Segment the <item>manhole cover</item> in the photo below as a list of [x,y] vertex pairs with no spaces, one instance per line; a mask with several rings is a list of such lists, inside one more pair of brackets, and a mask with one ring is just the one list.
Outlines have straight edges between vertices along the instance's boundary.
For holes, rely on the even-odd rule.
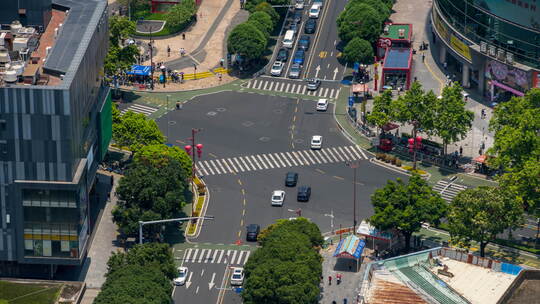
[[294,142],[300,144],[304,142],[304,140],[302,139],[295,139]]
[[211,111],[206,114],[209,116],[214,116],[218,114],[218,113],[214,111]]
[[225,112],[226,110],[226,108],[217,108],[216,110],[219,112]]
[[276,109],[272,111],[277,114],[282,114],[283,112],[284,111],[280,109]]
[[176,121],[168,121],[168,124],[171,125],[175,125],[176,123]]
[[332,132],[337,132],[338,131],[337,128],[329,128],[329,131]]
[[246,121],[241,124],[246,127],[250,127],[254,125],[254,123],[250,121]]
[[271,139],[268,137],[260,137],[259,140],[263,142],[267,142]]

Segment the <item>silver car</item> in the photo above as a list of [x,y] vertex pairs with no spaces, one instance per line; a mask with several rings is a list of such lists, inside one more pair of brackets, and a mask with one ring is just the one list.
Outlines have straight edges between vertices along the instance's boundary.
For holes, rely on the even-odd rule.
[[297,63],[296,63],[292,65],[289,71],[289,78],[299,78],[300,76],[301,70],[301,66]]
[[271,71],[271,75],[274,76],[281,76],[282,70],[283,72],[284,63],[280,61],[276,61],[272,66]]

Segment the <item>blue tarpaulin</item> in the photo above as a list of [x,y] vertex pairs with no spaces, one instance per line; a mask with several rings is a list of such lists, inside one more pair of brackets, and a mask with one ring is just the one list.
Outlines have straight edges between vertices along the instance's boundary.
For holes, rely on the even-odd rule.
[[335,257],[341,257],[354,258],[358,259],[361,257],[363,250],[365,246],[365,240],[361,239],[354,235],[350,235],[345,238],[341,240],[337,246],[335,251],[333,255]]
[[132,65],[131,70],[126,72],[126,74],[131,75],[145,76],[149,76],[151,71],[151,67],[149,66],[136,65]]
[[517,265],[506,263],[502,263],[501,267],[501,271],[504,273],[510,274],[513,275],[518,275],[522,268],[523,267],[521,267]]

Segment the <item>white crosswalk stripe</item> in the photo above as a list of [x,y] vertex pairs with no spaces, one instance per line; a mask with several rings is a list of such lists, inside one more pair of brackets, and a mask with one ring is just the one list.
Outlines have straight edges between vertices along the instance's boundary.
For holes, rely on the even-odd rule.
[[448,202],[451,202],[455,196],[457,196],[459,192],[466,190],[468,187],[463,185],[452,183],[449,187],[447,181],[439,181],[433,186],[433,190],[439,193],[443,199],[444,199]]
[[[197,171],[202,175],[215,175],[236,173],[263,170],[301,166],[307,166],[356,160],[369,159],[362,149],[355,145],[347,146],[328,147],[320,150],[300,150],[284,152],[270,153],[243,156],[228,158],[207,160],[197,162]],[[451,193],[452,187],[446,190]]]
[[135,112],[133,113],[143,114],[146,116],[147,116],[157,111],[159,109],[155,108],[146,106],[138,104],[133,104],[128,107],[128,108],[121,110],[121,116],[129,111]]
[[339,89],[330,88],[326,87],[322,87],[315,91],[307,90],[307,86],[305,84],[297,82],[284,82],[277,80],[255,79],[250,81],[246,83],[246,88],[269,91],[283,92],[287,93],[321,97],[322,98],[337,98],[338,92],[339,94]]
[[247,250],[233,250],[211,249],[204,249],[188,248],[183,259],[183,263],[202,263],[200,264],[209,263],[222,264],[239,265],[243,265],[247,262],[251,252]]

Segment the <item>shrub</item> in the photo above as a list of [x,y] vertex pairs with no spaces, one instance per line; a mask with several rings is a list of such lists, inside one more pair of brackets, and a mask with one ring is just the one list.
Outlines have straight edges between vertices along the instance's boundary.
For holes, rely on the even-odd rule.
[[395,156],[390,155],[386,155],[386,157],[385,162],[387,163],[391,163],[394,157]]
[[178,4],[174,5],[169,11],[166,16],[166,26],[174,32],[180,30],[189,24],[193,18],[197,11],[197,8],[194,0],[183,0]]
[[395,165],[398,159],[396,156],[392,156],[391,161],[392,164]]
[[384,154],[382,153],[376,153],[376,159],[381,160],[382,159]]
[[396,158],[395,165],[399,167],[403,166],[402,165],[402,161],[398,158]]

